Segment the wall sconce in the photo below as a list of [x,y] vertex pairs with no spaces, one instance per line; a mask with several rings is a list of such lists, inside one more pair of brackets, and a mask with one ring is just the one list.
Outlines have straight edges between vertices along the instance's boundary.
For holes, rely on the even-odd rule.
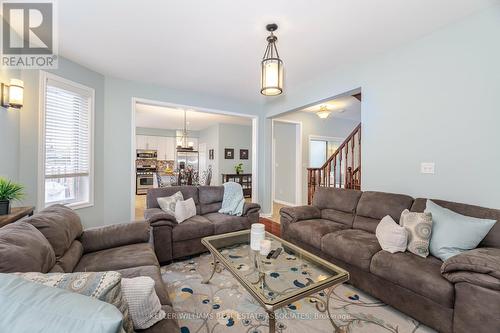
[[2,107],[8,108],[10,107],[18,109],[22,108],[23,106],[24,84],[22,80],[16,79],[11,79],[9,85],[1,83],[1,94],[0,103]]

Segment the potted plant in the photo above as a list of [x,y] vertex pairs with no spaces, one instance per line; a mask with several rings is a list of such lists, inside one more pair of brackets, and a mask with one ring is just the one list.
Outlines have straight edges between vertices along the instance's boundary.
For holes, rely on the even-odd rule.
[[10,213],[10,201],[15,200],[21,200],[24,196],[24,187],[20,184],[14,183],[9,180],[0,177],[0,215],[5,215]]
[[243,173],[243,165],[244,164],[240,163],[236,165],[235,166],[235,170],[236,174],[240,175],[238,174]]

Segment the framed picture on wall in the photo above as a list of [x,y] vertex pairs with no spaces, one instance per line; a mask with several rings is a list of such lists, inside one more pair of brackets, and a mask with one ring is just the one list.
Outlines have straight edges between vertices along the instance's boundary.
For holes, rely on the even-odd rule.
[[224,157],[225,155],[225,159],[234,159],[234,149],[232,148],[225,148],[224,153],[225,151]]
[[214,160],[214,149],[210,149],[209,152],[209,160]]
[[248,160],[249,156],[249,150],[247,149],[240,149],[240,159],[243,160]]

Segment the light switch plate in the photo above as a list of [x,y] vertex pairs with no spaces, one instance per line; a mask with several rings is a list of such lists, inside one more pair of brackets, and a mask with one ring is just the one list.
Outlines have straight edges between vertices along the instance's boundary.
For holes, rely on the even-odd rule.
[[422,162],[421,165],[421,173],[424,174],[435,174],[435,163],[433,162]]

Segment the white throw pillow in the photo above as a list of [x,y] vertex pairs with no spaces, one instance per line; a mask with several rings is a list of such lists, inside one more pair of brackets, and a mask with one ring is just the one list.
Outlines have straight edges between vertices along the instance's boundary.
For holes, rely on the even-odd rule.
[[184,201],[177,201],[175,207],[175,217],[178,223],[180,223],[196,215],[196,207],[193,199],[191,198],[188,199]]
[[182,193],[179,191],[177,192],[171,196],[167,197],[161,197],[157,198],[157,201],[161,209],[166,212],[174,214],[175,210],[176,204],[179,201],[184,200]]
[[382,249],[387,251],[391,253],[401,252],[405,252],[406,250],[408,236],[405,228],[399,225],[393,220],[391,216],[387,215],[380,221],[376,229],[376,236]]
[[155,290],[155,282],[151,277],[144,276],[133,278],[122,278],[121,283],[121,287],[123,295],[129,307],[129,315],[132,320],[133,324],[135,330],[142,329],[147,329],[159,321],[165,318],[166,314],[161,308],[161,304]]

